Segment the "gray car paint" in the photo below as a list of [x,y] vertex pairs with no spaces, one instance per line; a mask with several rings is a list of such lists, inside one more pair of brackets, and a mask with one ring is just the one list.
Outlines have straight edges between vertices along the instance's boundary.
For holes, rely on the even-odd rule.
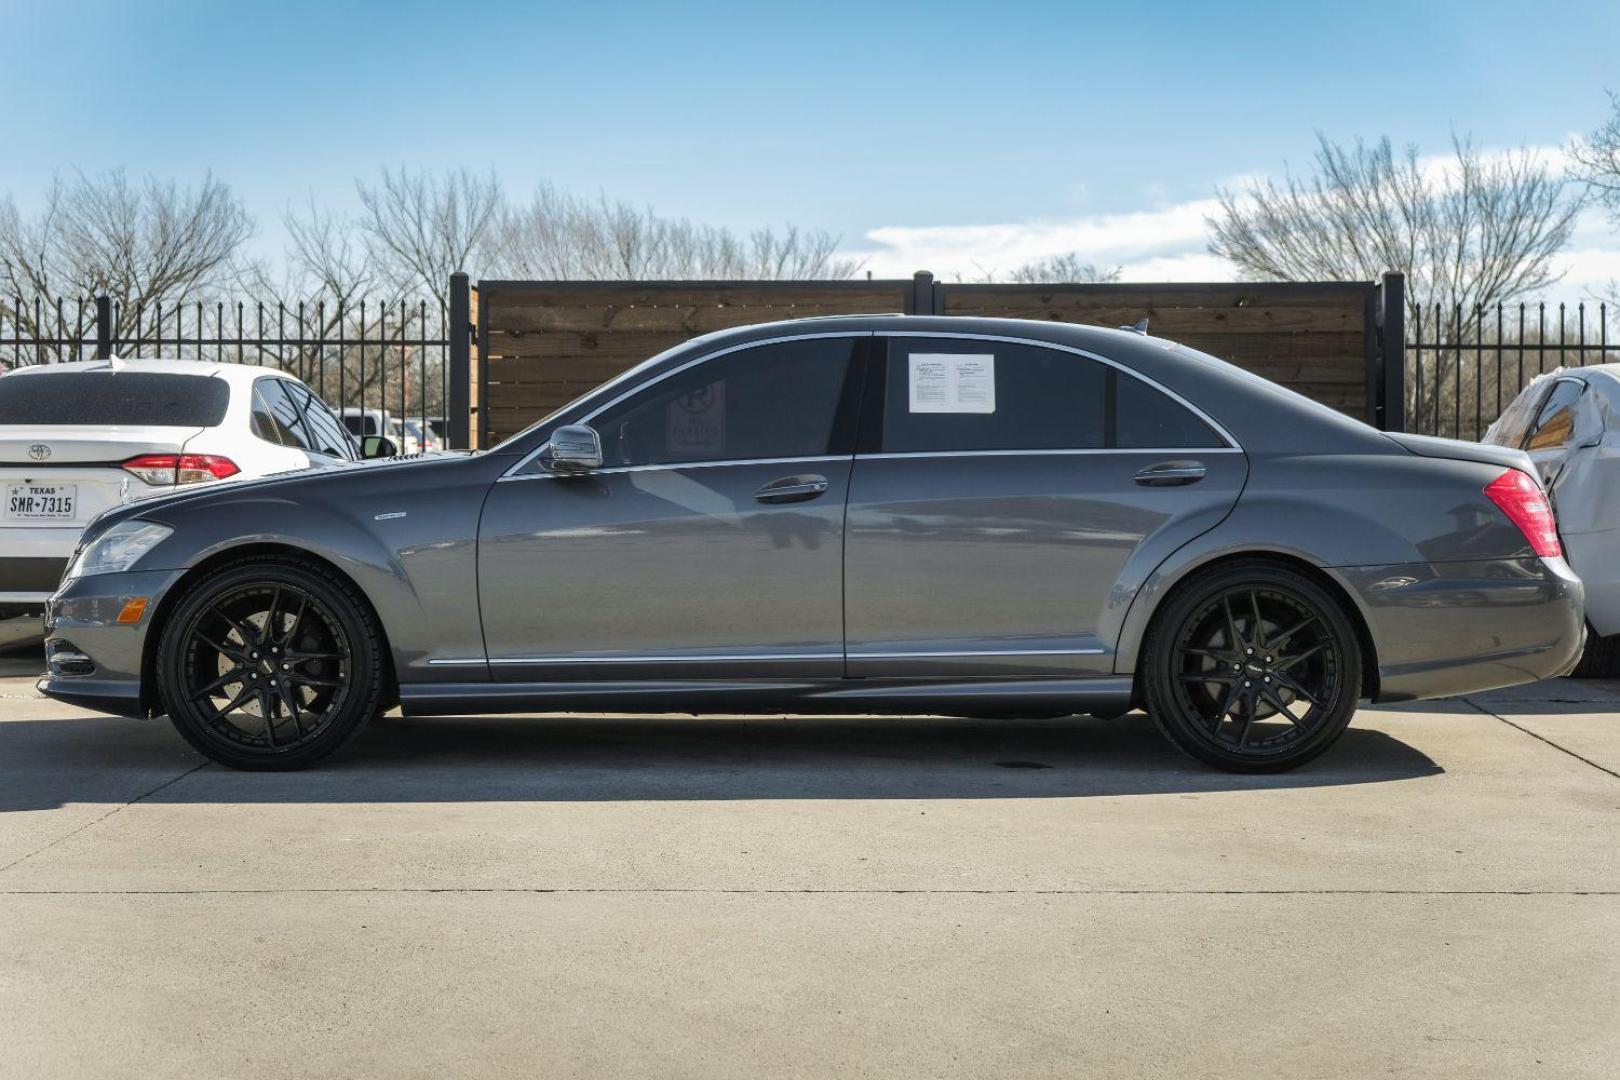
[[[151,499],[104,514],[85,532],[88,539],[129,517],[157,521],[176,530],[131,572],[70,580],[51,602],[47,632],[95,658],[95,678],[46,677],[44,692],[129,713],[157,707],[148,669],[163,618],[184,585],[219,562],[273,550],[307,552],[350,576],[377,612],[391,647],[401,699],[412,712],[471,711],[544,707],[932,710],[1000,713],[1022,709],[1116,710],[1129,703],[1142,638],[1160,601],[1187,574],[1224,556],[1272,552],[1313,566],[1343,591],[1366,626],[1377,661],[1368,691],[1379,699],[1434,696],[1563,673],[1578,658],[1582,631],[1582,586],[1560,559],[1539,559],[1481,489],[1505,467],[1531,468],[1518,452],[1481,460],[1477,448],[1413,447],[1209,356],[1145,335],[1064,324],[952,317],[865,316],[752,326],[688,341],[485,453],[366,463]],[[1234,438],[1243,453],[1198,455],[1213,472],[1199,484],[1152,493],[1112,491],[1087,517],[1084,495],[1039,517],[1008,503],[1009,467],[963,457],[945,526],[989,554],[1009,542],[980,528],[986,520],[1018,520],[1057,601],[1035,594],[1029,631],[1020,636],[1003,606],[978,625],[962,616],[967,566],[909,575],[909,591],[889,589],[902,614],[856,603],[850,644],[850,679],[832,676],[829,608],[773,587],[778,537],[763,520],[739,533],[755,539],[716,550],[699,508],[693,521],[664,520],[692,543],[674,557],[719,591],[700,620],[691,617],[692,590],[659,574],[669,557],[612,530],[648,516],[560,480],[512,480],[556,426],[584,418],[618,395],[716,351],[787,335],[947,333],[1048,344],[1105,358],[1193,404]],[[849,550],[861,553],[844,586],[880,590],[905,556],[877,538],[908,500],[905,468],[886,465],[863,476],[855,460]],[[819,505],[791,530],[787,550],[837,551],[830,516]],[[753,483],[805,467],[780,463],[707,486],[738,507]],[[980,653],[976,657],[914,657],[915,666],[861,669],[878,650]],[[139,594],[154,601],[137,625],[113,624],[114,598]],[[1066,549],[1058,536],[1078,524],[1080,534],[1110,532],[1104,555]],[[622,475],[589,478],[598,489],[653,496]],[[547,662],[490,675],[489,658]],[[1054,641],[1074,653],[1053,663],[1033,643]],[[800,603],[808,625],[791,628]],[[581,647],[597,655],[574,664]]]

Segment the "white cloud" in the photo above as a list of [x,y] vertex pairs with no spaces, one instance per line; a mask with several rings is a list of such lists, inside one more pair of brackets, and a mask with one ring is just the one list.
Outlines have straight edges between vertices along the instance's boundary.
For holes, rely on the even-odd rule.
[[[1017,267],[1040,258],[1071,253],[1106,268],[1120,265],[1124,281],[1227,281],[1236,277],[1235,267],[1208,252],[1205,220],[1219,208],[1214,198],[1162,204],[1163,186],[1149,184],[1140,193],[1144,201],[1159,204],[1140,211],[1005,223],[876,228],[865,234],[869,247],[853,252],[876,277],[906,277],[918,270],[929,270],[943,280],[1003,280]],[[1620,280],[1620,228],[1597,209],[1589,208],[1579,216],[1569,247],[1557,257],[1553,268],[1564,276],[1546,290],[1548,299],[1571,301],[1606,293],[1611,281]],[[1454,168],[1454,156],[1443,154],[1420,158],[1420,167],[1428,175],[1445,183]],[[1528,150],[1536,161],[1558,171],[1570,163],[1565,148],[1543,146]],[[1259,177],[1235,175],[1220,182],[1227,190],[1240,190]]]

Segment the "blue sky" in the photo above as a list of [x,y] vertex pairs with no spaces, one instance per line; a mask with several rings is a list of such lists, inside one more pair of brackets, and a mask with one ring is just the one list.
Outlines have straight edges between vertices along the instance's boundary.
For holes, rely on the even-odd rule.
[[[6,46],[0,68],[0,187],[26,206],[56,170],[123,167],[187,180],[209,168],[236,187],[261,222],[261,245],[276,245],[278,211],[309,193],[341,205],[353,202],[353,179],[385,164],[494,170],[514,197],[544,178],[568,189],[646,202],[664,213],[743,228],[786,221],[832,230],[884,272],[909,258],[996,262],[1030,249],[1021,242],[976,248],[987,233],[936,231],[989,226],[1003,231],[1114,220],[1126,228],[1178,208],[1189,221],[1219,181],[1307,164],[1316,130],[1338,138],[1386,135],[1438,153],[1455,130],[1491,146],[1556,146],[1603,119],[1606,87],[1620,91],[1620,3],[1519,4],[1459,3],[1408,5],[979,2],[766,4],[328,3],[52,2],[0,0]],[[1159,253],[1195,253],[1182,229]],[[1152,261],[1152,251],[1123,248],[1120,262]],[[1158,268],[1214,272],[1205,260]],[[1063,242],[1061,228],[1034,245]]]

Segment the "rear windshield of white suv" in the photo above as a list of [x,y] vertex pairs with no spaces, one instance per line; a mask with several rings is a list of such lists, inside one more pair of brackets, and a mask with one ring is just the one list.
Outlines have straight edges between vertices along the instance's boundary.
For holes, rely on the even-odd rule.
[[208,427],[222,422],[229,402],[229,386],[225,381],[208,376],[165,373],[78,371],[16,375],[0,378],[0,425],[60,426],[65,425],[173,426]]

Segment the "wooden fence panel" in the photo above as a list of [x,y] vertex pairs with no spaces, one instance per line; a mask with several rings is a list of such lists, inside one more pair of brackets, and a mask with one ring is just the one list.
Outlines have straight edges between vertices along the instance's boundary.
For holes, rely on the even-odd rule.
[[1149,317],[1151,332],[1213,354],[1359,418],[1368,417],[1372,283],[1276,284],[952,285],[918,281],[767,282],[480,282],[477,290],[479,349],[475,391],[484,447],[500,441],[631,366],[698,335],[735,326],[811,316],[897,312],[928,304],[919,291],[932,287],[932,309],[948,315],[972,315],[1122,326]]

